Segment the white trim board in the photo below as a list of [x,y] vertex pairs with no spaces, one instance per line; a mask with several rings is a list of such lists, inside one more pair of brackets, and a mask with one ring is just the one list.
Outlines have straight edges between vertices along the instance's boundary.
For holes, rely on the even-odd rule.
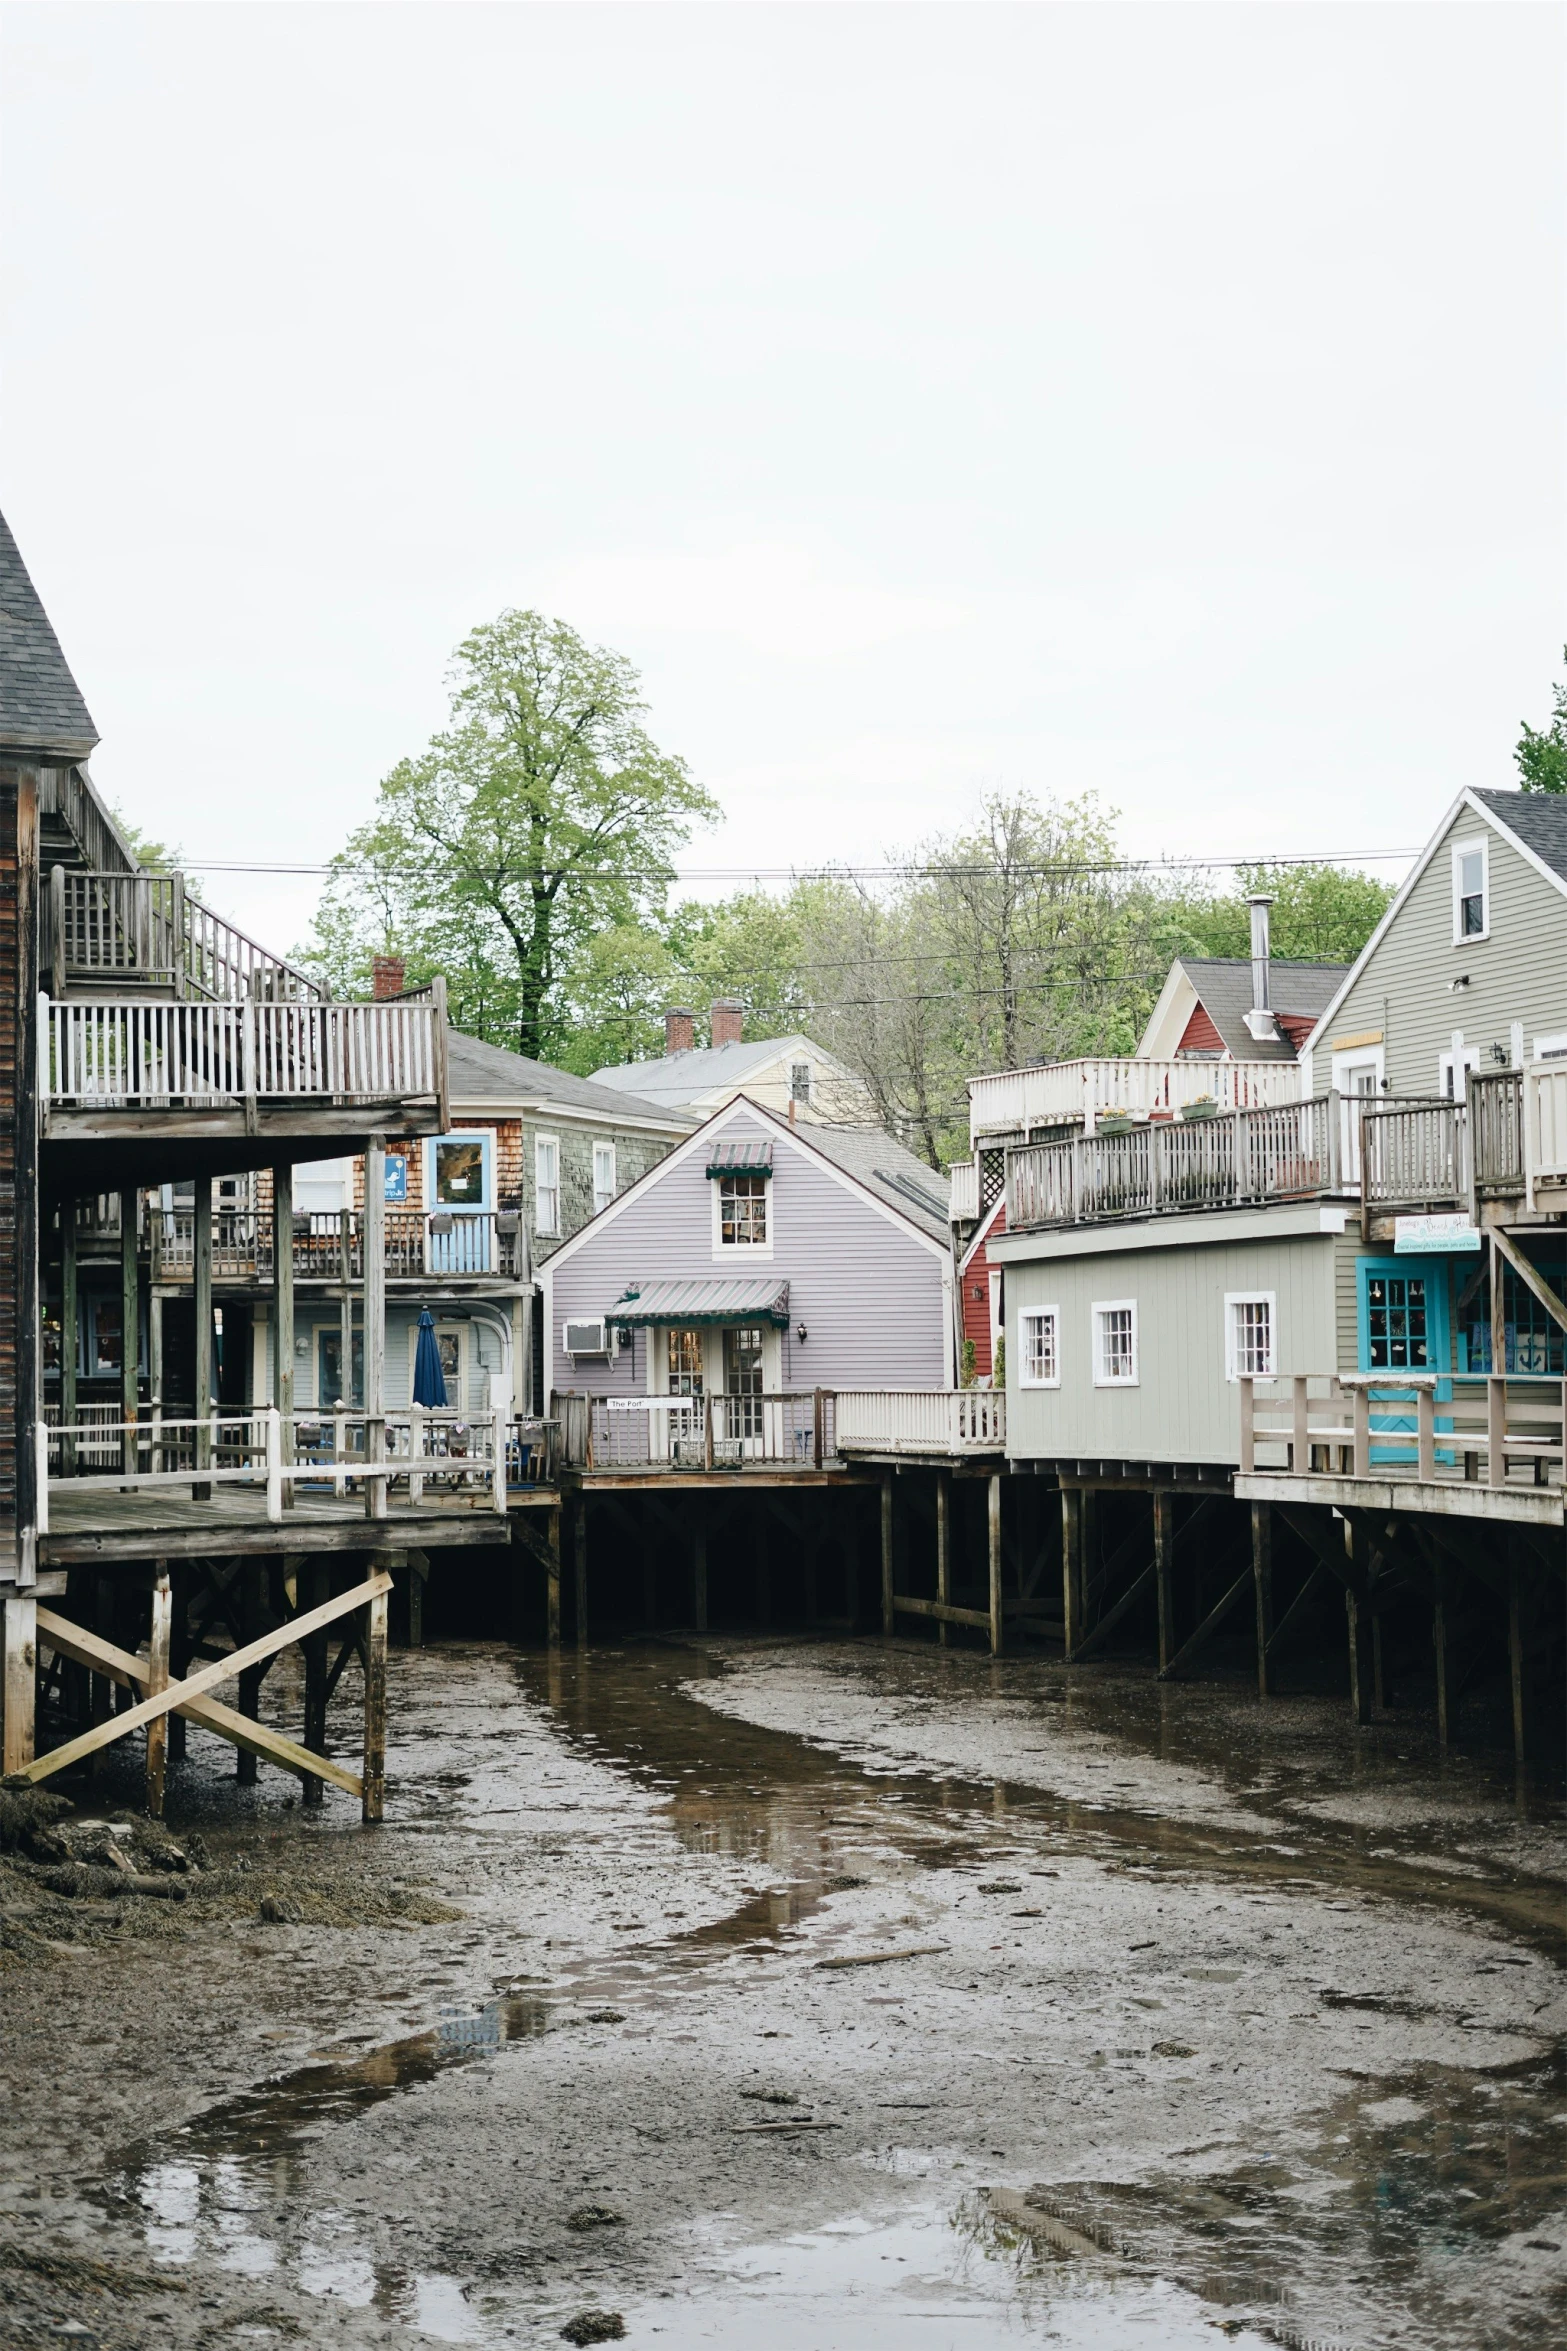
[[1350,1209],[1317,1205],[1286,1209],[1273,1213],[1243,1210],[1210,1216],[1169,1216],[1138,1225],[1062,1228],[1044,1232],[1007,1233],[994,1237],[990,1254],[994,1260],[1008,1265],[1151,1250],[1244,1244],[1340,1235],[1348,1228]]

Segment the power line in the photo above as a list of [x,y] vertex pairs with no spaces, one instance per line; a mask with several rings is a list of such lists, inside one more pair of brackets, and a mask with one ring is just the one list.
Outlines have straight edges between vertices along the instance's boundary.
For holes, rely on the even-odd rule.
[[[560,870],[582,881],[780,881],[1040,878],[1226,870],[1259,867],[1279,869],[1328,865],[1359,865],[1402,861],[1418,854],[1418,847],[1373,851],[1272,854],[1256,853],[1200,857],[1180,856],[1092,861],[1074,860],[1022,865],[892,864],[877,866],[830,865],[821,867],[676,867],[544,868],[548,876]],[[355,865],[209,858],[192,852],[185,855],[180,870],[204,873],[236,873],[280,877],[343,876],[389,881],[428,878],[428,863],[401,866]],[[503,864],[482,868],[482,878],[490,882],[531,876],[533,868]]]

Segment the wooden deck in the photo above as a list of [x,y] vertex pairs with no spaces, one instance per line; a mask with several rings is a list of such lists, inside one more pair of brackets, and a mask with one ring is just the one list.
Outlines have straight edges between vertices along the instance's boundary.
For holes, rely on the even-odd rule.
[[1537,1486],[1518,1479],[1496,1486],[1463,1477],[1461,1470],[1424,1479],[1411,1470],[1407,1475],[1393,1470],[1364,1477],[1317,1470],[1297,1475],[1285,1470],[1237,1472],[1232,1486],[1236,1500],[1269,1503],[1307,1503],[1334,1508],[1413,1513],[1474,1521],[1559,1529],[1567,1522],[1561,1485]]
[[[396,1496],[385,1518],[367,1518],[361,1497],[303,1491],[280,1525],[267,1521],[265,1492],[239,1487],[218,1487],[210,1500],[194,1500],[188,1492],[70,1492],[69,1481],[50,1487],[51,1530],[39,1540],[39,1567],[212,1555],[275,1555],[282,1552],[359,1552],[416,1546],[421,1549],[504,1544],[509,1540],[509,1525],[488,1505],[434,1497],[412,1504]],[[508,1496],[508,1512],[558,1505],[559,1495],[546,1488],[517,1488]]]

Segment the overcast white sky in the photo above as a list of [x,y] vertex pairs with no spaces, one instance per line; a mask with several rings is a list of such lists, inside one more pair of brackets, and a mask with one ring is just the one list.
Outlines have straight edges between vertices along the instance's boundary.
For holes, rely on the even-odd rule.
[[[1563,11],[1486,6],[10,6],[3,10],[3,502],[105,739],[94,769],[113,799],[202,859],[324,859],[369,810],[379,775],[441,722],[450,647],[505,604],[540,605],[642,669],[656,737],[685,754],[727,813],[689,852],[696,868],[870,859],[958,820],[987,785],[1105,796],[1135,852],[1378,851],[1416,844],[1461,785],[1508,785],[1519,718],[1544,719],[1562,641]],[[304,931],[316,885],[223,875],[210,894],[277,946]]]

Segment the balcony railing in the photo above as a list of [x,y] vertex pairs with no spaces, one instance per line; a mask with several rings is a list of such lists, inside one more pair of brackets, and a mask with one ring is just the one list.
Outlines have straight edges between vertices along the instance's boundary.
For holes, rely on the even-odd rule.
[[1285,1106],[1188,1121],[1165,1121],[1120,1132],[1014,1149],[1007,1153],[1007,1223],[1009,1232],[1033,1226],[1078,1224],[1242,1205],[1306,1200],[1342,1191],[1342,1117],[1336,1095]]
[[371,1003],[111,1001],[40,1001],[42,1090],[47,1103],[82,1107],[211,1107],[277,1101],[347,1104],[445,1097],[445,1007],[439,988],[428,997]]
[[[521,1216],[513,1212],[423,1212],[388,1208],[385,1212],[384,1266],[390,1281],[434,1281],[488,1276],[518,1280],[527,1259]],[[363,1217],[361,1212],[299,1212],[293,1219],[292,1262],[295,1280],[353,1283],[364,1279]],[[273,1281],[275,1261],[272,1218],[252,1210],[218,1210],[213,1217],[213,1277],[216,1282]],[[152,1279],[163,1284],[190,1282],[194,1271],[194,1214],[190,1209],[151,1210]]]
[[1001,1453],[1005,1439],[1005,1395],[999,1391],[973,1389],[945,1391],[811,1391],[749,1395],[605,1397],[558,1394],[551,1400],[551,1418],[559,1424],[562,1459],[582,1470],[729,1470],[768,1465],[806,1469],[860,1457],[904,1456],[943,1460]]
[[326,998],[324,987],[188,895],[180,873],[69,870],[56,865],[43,904],[43,963],[58,997],[72,984],[102,983],[166,993],[174,998],[227,1002],[243,999],[310,1002]]
[[968,1080],[971,1139],[1025,1133],[1032,1126],[1063,1124],[1092,1125],[1099,1116],[1116,1111],[1144,1117],[1175,1114],[1186,1105],[1209,1098],[1224,1112],[1295,1103],[1301,1099],[1302,1070],[1296,1062],[1096,1057],[981,1075]]
[[1370,1373],[1241,1377],[1239,1467],[1243,1475],[1409,1476],[1423,1482],[1477,1482],[1483,1457],[1488,1486],[1562,1484],[1567,1385],[1559,1378],[1477,1375]]
[[953,1222],[977,1220],[980,1214],[980,1172],[977,1160],[954,1163],[948,1171],[950,1180],[949,1215]]
[[863,1391],[838,1393],[836,1418],[839,1450],[848,1458],[857,1454],[947,1458],[1002,1452],[1005,1444],[1005,1392],[977,1388],[941,1391]]
[[1468,1116],[1464,1105],[1447,1100],[1367,1100],[1348,1096],[1344,1107],[1359,1127],[1352,1149],[1359,1166],[1364,1209],[1433,1210],[1456,1207],[1469,1199]]

